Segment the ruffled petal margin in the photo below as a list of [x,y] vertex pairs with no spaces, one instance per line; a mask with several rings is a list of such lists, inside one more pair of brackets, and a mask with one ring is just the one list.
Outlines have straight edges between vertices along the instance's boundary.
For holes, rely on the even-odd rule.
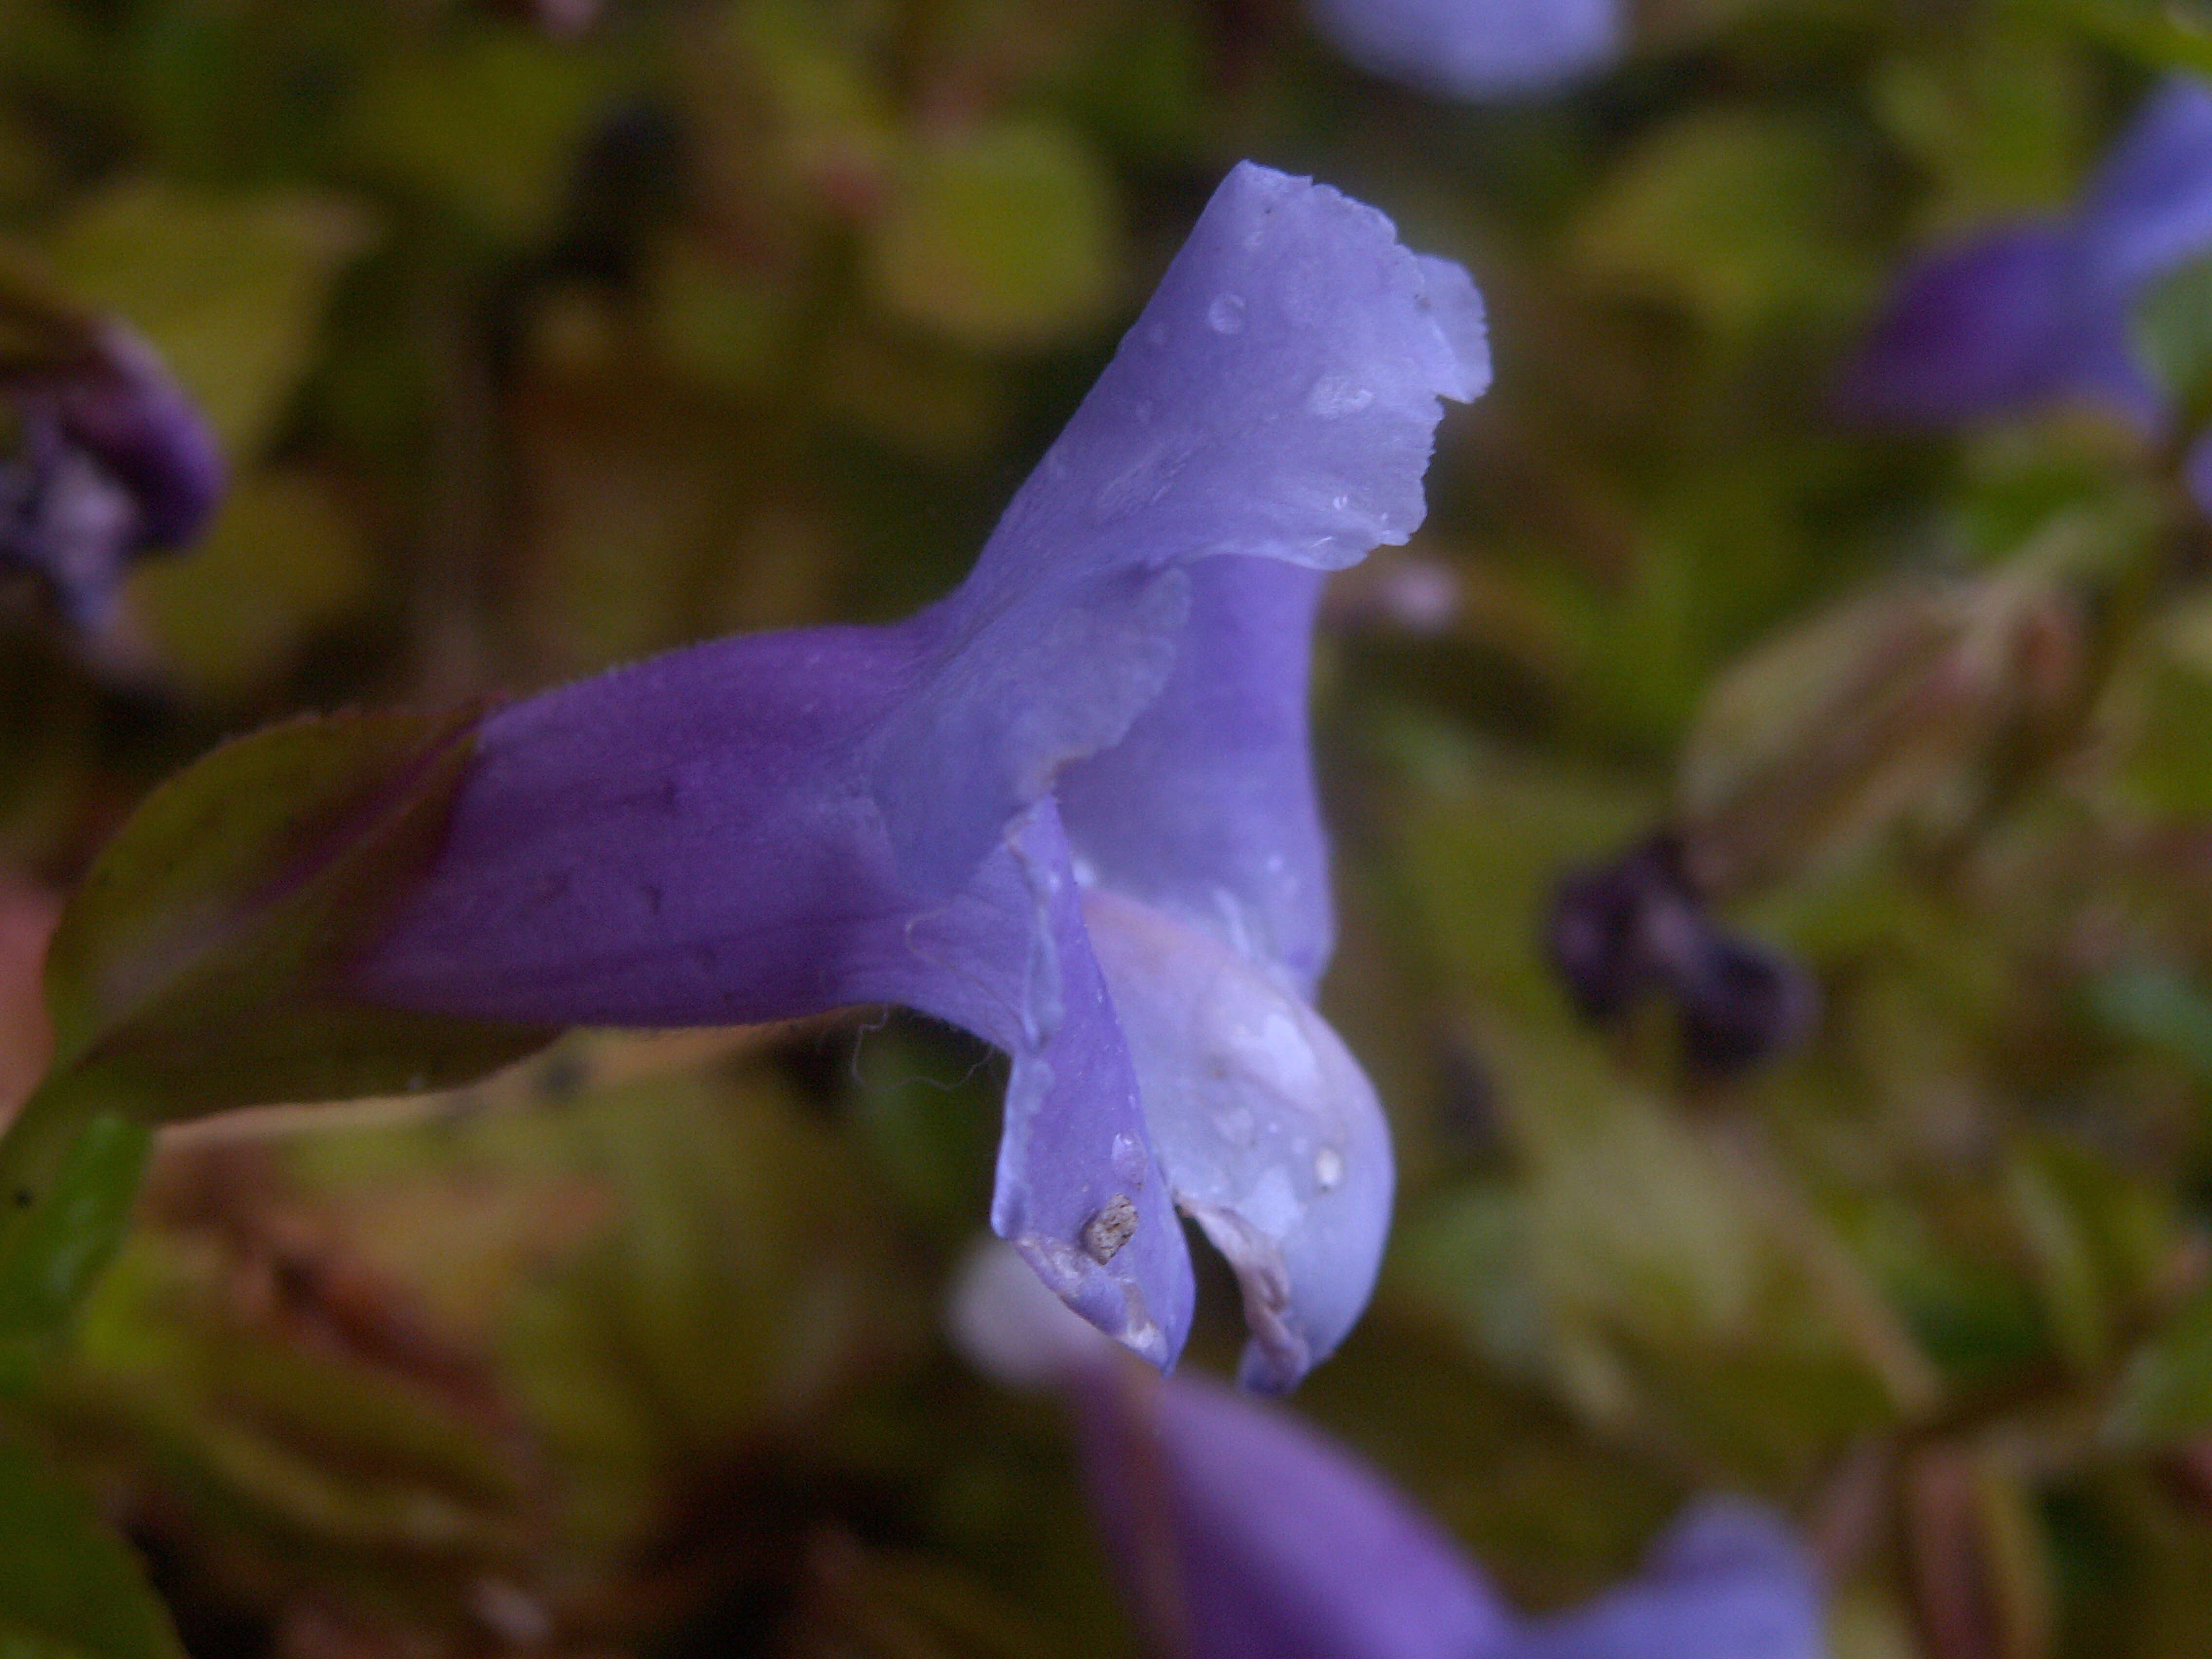
[[930,663],[875,741],[869,773],[905,881],[920,893],[957,890],[1012,816],[1050,788],[1063,767],[1117,744],[1168,683],[1194,597],[1181,568],[1221,555],[1254,556],[1324,571],[1354,563],[1378,544],[1404,543],[1424,517],[1423,483],[1443,400],[1479,397],[1490,379],[1480,299],[1462,268],[1404,250],[1388,217],[1328,188],[1244,162],[1227,175],[1099,380],[1014,499],[963,586],[916,621],[929,640]]

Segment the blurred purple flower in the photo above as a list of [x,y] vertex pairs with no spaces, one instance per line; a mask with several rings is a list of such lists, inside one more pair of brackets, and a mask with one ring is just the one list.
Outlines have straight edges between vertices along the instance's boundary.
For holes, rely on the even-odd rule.
[[1594,1022],[1610,1024],[1624,1019],[1648,991],[1668,992],[1679,1009],[1684,1055],[1693,1067],[1711,1074],[1738,1070],[1791,1048],[1808,1034],[1818,1009],[1817,992],[1804,971],[1779,953],[1723,931],[1714,924],[1689,873],[1680,839],[1664,832],[1642,841],[1607,864],[1573,872],[1561,883],[1552,907],[1547,939],[1550,955],[1580,1013]]
[[1609,63],[1620,48],[1618,0],[1309,0],[1315,24],[1346,57],[1375,74],[1440,96],[1469,100],[1544,91]]
[[143,550],[181,546],[198,537],[212,516],[226,488],[226,465],[212,432],[149,344],[118,321],[92,325],[88,349],[75,360],[15,376],[8,386],[22,433],[17,452],[0,465],[0,556],[40,573],[76,623],[95,631],[106,626],[128,562]]
[[1163,1652],[1177,1659],[1819,1659],[1823,1651],[1821,1593],[1808,1555],[1778,1516],[1747,1501],[1700,1499],[1659,1538],[1638,1577],[1571,1612],[1526,1619],[1510,1607],[1455,1541],[1375,1470],[1278,1406],[1251,1401],[1188,1375],[1161,1380],[1134,1366],[1043,1296],[999,1246],[973,1253],[955,1284],[949,1315],[954,1342],[984,1371],[1012,1387],[1056,1389],[1075,1411],[1086,1487],[1128,1601]]
[[[2070,398],[2106,404],[2155,433],[2170,419],[2166,399],[2138,362],[2129,337],[2130,308],[2148,289],[2184,264],[2212,252],[2212,87],[2177,76],[2154,94],[2068,215],[2012,225],[1925,259],[1907,274],[1841,381],[1838,398],[1844,410],[1863,418],[1931,427],[1960,423]],[[2212,477],[2212,454],[2192,457],[2191,480]]]
[[1088,1488],[1130,1601],[1167,1653],[1206,1659],[1819,1659],[1823,1651],[1821,1597],[1808,1557],[1778,1516],[1747,1502],[1709,1498],[1695,1504],[1658,1539],[1638,1577],[1574,1610],[1529,1620],[1511,1610],[1454,1541],[1376,1473],[1279,1408],[1243,1399],[1194,1377],[1161,1380],[1119,1364],[1086,1370],[1073,1386]]
[[1304,714],[1310,628],[1322,574],[1415,528],[1440,398],[1478,396],[1489,374],[1479,296],[1460,267],[1406,252],[1385,217],[1328,189],[1245,163],[1229,174],[1102,378],[1011,506],[963,586],[903,624],[757,635],[685,650],[519,703],[489,718],[441,857],[356,971],[360,991],[392,1006],[535,1023],[665,1025],[780,1020],[854,1003],[901,1002],[974,1031],[1012,1056],[991,1221],[1070,1306],[1157,1364],[1172,1364],[1188,1327],[1194,1285],[1178,1207],[1225,1253],[1243,1283],[1253,1386],[1285,1389],[1337,1345],[1365,1304],[1386,1232],[1394,1176],[1387,1128],[1368,1082],[1310,1002],[1333,939],[1325,845],[1313,795]]

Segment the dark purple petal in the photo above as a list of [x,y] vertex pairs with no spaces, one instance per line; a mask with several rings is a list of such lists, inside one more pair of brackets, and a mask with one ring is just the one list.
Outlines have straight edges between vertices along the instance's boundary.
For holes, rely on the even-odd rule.
[[1574,872],[1561,881],[1553,900],[1545,938],[1548,953],[1578,1012],[1591,1021],[1605,1023],[1622,1018],[1654,980],[1656,969],[1644,943],[1644,917],[1654,897],[1687,892],[1679,840],[1663,834],[1651,837],[1607,864]]
[[1334,191],[1246,163],[1230,173],[1098,382],[1006,511],[966,584],[927,614],[933,661],[879,733],[870,771],[903,878],[921,892],[956,891],[1012,813],[1049,787],[1060,769],[1119,741],[1169,678],[1191,595],[1182,566],[1217,555],[1245,554],[1325,570],[1352,563],[1379,543],[1403,543],[1423,518],[1422,483],[1443,399],[1477,397],[1489,379],[1480,301],[1462,270],[1401,248],[1387,217]]
[[1805,1551],[1780,1518],[1755,1504],[1710,1498],[1696,1504],[1662,1537],[1638,1578],[1570,1613],[1532,1621],[1513,1650],[1514,1659],[1820,1659],[1825,1653],[1821,1598],[1816,1575]]
[[1781,953],[1725,932],[1712,921],[1688,873],[1680,838],[1662,831],[1639,842],[1610,862],[1570,874],[1557,889],[1546,934],[1549,954],[1579,1012],[1595,1024],[1614,1024],[1626,1018],[1646,993],[1665,991],[1680,1012],[1684,1057],[1693,1068],[1714,1074],[1739,1070],[1795,1046],[1810,1032],[1819,1007],[1818,990],[1809,975]]
[[2129,297],[2142,287],[2212,248],[2212,88],[2192,77],[2177,76],[2165,82],[2142,108],[2085,194],[2076,219],[2084,244],[2091,250],[2096,280],[2111,291]]
[[100,362],[82,374],[56,383],[47,394],[61,428],[69,439],[96,458],[129,491],[138,510],[137,540],[146,547],[177,547],[195,539],[213,516],[227,487],[227,465],[211,429],[147,343],[121,325],[111,322],[101,330]]
[[1869,418],[1938,426],[2018,411],[2065,397],[2103,401],[2154,430],[2166,419],[2165,401],[2136,361],[2129,339],[2128,308],[2144,287],[2212,248],[2212,90],[2196,80],[2175,76],[2151,98],[2066,219],[2014,227],[1928,259],[1909,272],[1839,389],[1844,411]]
[[1692,958],[1669,981],[1680,1008],[1683,1055],[1693,1068],[1713,1075],[1736,1072],[1796,1048],[1813,1030],[1820,1006],[1817,987],[1802,968],[1780,952],[1734,935],[1707,927]]
[[68,440],[50,412],[27,410],[23,420],[23,440],[16,453],[0,465],[0,558],[38,574],[74,623],[94,636],[105,632],[112,623],[131,552],[139,543],[140,513],[128,489],[85,450]]
[[210,428],[145,341],[118,321],[84,325],[88,344],[64,364],[24,374],[8,386],[23,434],[16,453],[0,464],[0,556],[40,573],[78,624],[96,634],[108,628],[131,558],[146,549],[179,546],[200,535],[219,505],[228,483],[224,460]]
[[1121,1364],[1091,1370],[1075,1391],[1089,1492],[1131,1601],[1164,1651],[1189,1659],[1486,1659],[1510,1651],[1510,1616],[1454,1542],[1376,1473],[1288,1414],[1188,1377],[1161,1382]]
[[1601,67],[1619,53],[1621,31],[1617,0],[1309,0],[1316,27],[1350,58],[1376,74],[1447,98],[1474,99],[1543,90]]
[[2081,237],[2063,224],[2045,223],[2019,226],[1928,258],[1910,270],[1840,381],[1837,398],[1843,411],[1859,419],[1941,427],[2026,410],[2064,397],[2098,398],[2154,425],[2162,403],[2131,357],[2124,307],[2094,282]]
[[673,1025],[777,1020],[854,1003],[902,1002],[972,1030],[1013,1055],[993,1219],[1056,1290],[1103,1328],[1161,1364],[1178,1352],[1191,1309],[1190,1267],[1165,1182],[1153,1160],[1126,1047],[1084,933],[1075,886],[1049,801],[1011,828],[964,891],[943,902],[918,902],[901,887],[860,768],[860,749],[926,655],[927,636],[913,627],[763,635],[696,647],[541,696],[490,717],[440,860],[356,975],[372,1000],[438,1012],[552,1024]]

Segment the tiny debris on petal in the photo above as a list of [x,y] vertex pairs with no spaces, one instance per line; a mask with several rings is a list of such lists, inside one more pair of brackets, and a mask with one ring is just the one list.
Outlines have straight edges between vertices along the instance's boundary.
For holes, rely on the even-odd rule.
[[1135,1204],[1127,1194],[1117,1193],[1083,1225],[1082,1242],[1085,1252],[1102,1266],[1110,1262],[1133,1234],[1139,1217]]

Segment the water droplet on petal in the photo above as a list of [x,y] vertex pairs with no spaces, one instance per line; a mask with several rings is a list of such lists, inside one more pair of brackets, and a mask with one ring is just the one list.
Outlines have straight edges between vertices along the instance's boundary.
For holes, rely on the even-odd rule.
[[1374,392],[1349,375],[1324,375],[1316,381],[1308,396],[1307,407],[1311,413],[1323,418],[1332,418],[1364,410],[1373,400]]
[[1223,335],[1234,335],[1243,327],[1246,306],[1241,296],[1229,292],[1215,296],[1207,310],[1207,323],[1213,331]]
[[1141,1188],[1146,1174],[1149,1160],[1144,1147],[1133,1137],[1126,1133],[1116,1133],[1113,1139],[1110,1154],[1111,1165],[1118,1177],[1134,1187]]
[[1316,1153],[1314,1164],[1315,1178],[1319,1189],[1323,1192],[1333,1190],[1342,1180],[1344,1173],[1343,1156],[1333,1146],[1324,1146]]

